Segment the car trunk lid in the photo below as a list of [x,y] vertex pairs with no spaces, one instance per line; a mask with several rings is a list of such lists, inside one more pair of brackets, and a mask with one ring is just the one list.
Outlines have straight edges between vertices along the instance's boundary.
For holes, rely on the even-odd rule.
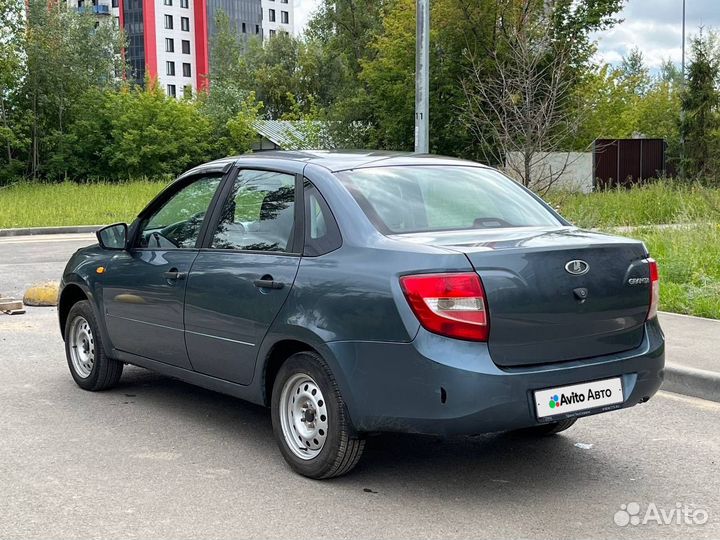
[[490,329],[488,344],[495,364],[508,367],[554,362],[611,354],[638,347],[642,340],[650,297],[649,269],[645,247],[641,242],[568,227],[477,230],[400,235],[403,240],[456,250],[464,252],[483,281],[488,305]]

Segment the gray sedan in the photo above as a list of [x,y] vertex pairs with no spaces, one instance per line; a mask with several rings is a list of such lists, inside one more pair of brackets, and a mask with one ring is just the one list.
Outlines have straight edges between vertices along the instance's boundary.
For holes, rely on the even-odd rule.
[[546,436],[569,428],[578,418],[643,403],[659,389],[664,371],[664,338],[657,320],[658,270],[642,242],[576,229],[534,194],[491,168],[471,162],[433,156],[370,152],[280,152],[221,159],[186,172],[148,204],[131,225],[115,224],[98,231],[99,244],[79,250],[69,261],[62,278],[59,315],[71,375],[81,388],[97,392],[117,384],[126,363],[144,367],[191,383],[270,407],[274,432],[282,455],[294,470],[313,479],[346,474],[360,459],[368,433],[391,431],[445,436],[511,430]]

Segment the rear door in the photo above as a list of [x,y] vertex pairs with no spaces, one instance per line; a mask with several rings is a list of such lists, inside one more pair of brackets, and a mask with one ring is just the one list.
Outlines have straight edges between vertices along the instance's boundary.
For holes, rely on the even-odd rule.
[[105,274],[103,292],[109,332],[114,347],[119,350],[185,368],[190,369],[183,332],[183,305],[188,273],[198,252],[198,245],[208,210],[221,182],[222,172],[199,175],[185,179],[171,189],[140,221],[130,249],[119,253],[112,260]]
[[185,336],[189,357],[193,367],[198,372],[241,384],[248,384],[252,379],[259,345],[290,292],[299,265],[302,239],[300,212],[296,211],[295,200],[300,200],[301,184],[295,174],[275,170],[243,169],[227,184],[202,249],[193,263],[188,282],[185,306]]

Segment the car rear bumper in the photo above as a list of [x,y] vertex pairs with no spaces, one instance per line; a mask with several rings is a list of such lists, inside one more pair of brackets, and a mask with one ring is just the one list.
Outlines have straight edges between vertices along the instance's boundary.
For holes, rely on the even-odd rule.
[[474,434],[523,428],[543,423],[536,418],[533,391],[620,376],[623,384],[623,402],[612,406],[552,417],[544,422],[575,416],[583,416],[631,406],[646,401],[657,392],[663,380],[664,370],[664,336],[656,318],[645,325],[645,335],[640,346],[632,350],[605,356],[526,367],[501,368],[493,363],[486,344],[453,340],[421,330],[412,343],[363,342],[332,342],[327,344],[333,354],[333,367],[355,428],[361,432],[388,431],[445,435]]

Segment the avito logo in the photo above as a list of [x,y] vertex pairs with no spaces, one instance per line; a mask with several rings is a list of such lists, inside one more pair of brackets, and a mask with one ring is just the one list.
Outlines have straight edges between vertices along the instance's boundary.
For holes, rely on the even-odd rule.
[[568,395],[562,393],[559,395],[553,395],[549,402],[549,407],[552,409],[560,407],[562,405],[568,405],[578,403],[584,403],[586,400],[591,401],[599,399],[612,397],[612,390],[608,388],[604,389],[598,390],[589,389],[587,395],[583,393],[572,392]]

